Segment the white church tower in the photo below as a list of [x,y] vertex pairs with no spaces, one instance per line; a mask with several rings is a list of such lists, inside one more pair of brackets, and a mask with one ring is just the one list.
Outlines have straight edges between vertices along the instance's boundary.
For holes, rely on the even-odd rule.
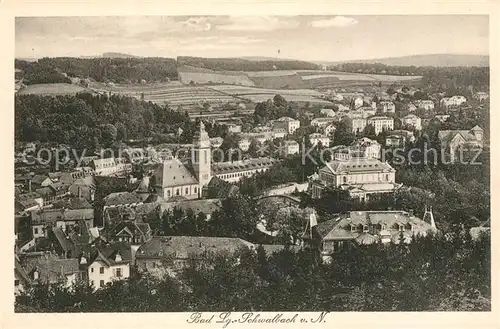
[[203,187],[209,183],[212,177],[211,172],[211,146],[210,139],[207,132],[205,131],[205,127],[204,123],[200,119],[200,126],[199,131],[195,134],[191,158],[194,171],[199,183],[199,187],[200,195]]

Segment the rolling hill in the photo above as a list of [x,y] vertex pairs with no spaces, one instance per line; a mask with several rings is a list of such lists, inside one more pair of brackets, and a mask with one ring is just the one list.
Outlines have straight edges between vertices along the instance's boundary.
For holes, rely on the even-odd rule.
[[367,59],[332,62],[323,62],[320,64],[332,65],[344,63],[362,63],[373,64],[378,63],[390,66],[422,66],[445,67],[457,67],[455,66],[470,67],[474,66],[481,67],[489,67],[489,55],[473,55],[451,54],[428,54],[426,55],[416,55],[408,56],[373,59]]

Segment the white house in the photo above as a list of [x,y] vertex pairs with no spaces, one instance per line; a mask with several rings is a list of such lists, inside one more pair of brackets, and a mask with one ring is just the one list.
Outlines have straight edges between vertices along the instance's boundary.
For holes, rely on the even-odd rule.
[[375,129],[375,134],[379,134],[384,130],[393,130],[394,128],[394,119],[390,117],[382,116],[376,116],[372,117],[367,120],[367,124],[373,125]]
[[414,105],[418,107],[416,108],[421,108],[427,110],[433,110],[435,107],[435,105],[433,101],[431,100],[416,100],[414,103],[416,104]]
[[422,129],[421,118],[413,114],[410,114],[402,118],[402,124],[414,127],[416,130],[420,130]]
[[448,107],[459,106],[467,102],[467,100],[464,96],[458,95],[459,96],[446,97],[442,99],[441,99],[440,103],[441,107],[447,108]]
[[329,136],[326,136],[318,133],[314,133],[309,135],[309,139],[312,145],[315,146],[319,144],[321,141],[322,146],[325,147],[329,147],[330,145],[330,140]]
[[387,101],[382,101],[378,104],[377,108],[383,113],[394,113],[395,111],[395,105],[393,102]]
[[238,146],[241,150],[245,152],[248,151],[250,144],[251,143],[249,139],[245,138],[242,139],[238,141]]
[[285,128],[286,130],[289,134],[293,134],[300,126],[300,121],[289,117],[282,117],[277,120],[276,125],[277,126],[281,128]]
[[324,135],[329,136],[331,136],[336,130],[336,128],[334,124],[330,124],[326,126],[323,129],[323,131]]
[[[96,289],[103,288],[106,284],[115,280],[122,280],[130,277],[131,249],[126,250],[125,248],[109,247],[98,251],[88,265],[87,272],[89,282],[93,284]],[[89,261],[83,256],[80,261],[80,265],[84,265]],[[124,243],[122,246],[126,246]]]
[[285,152],[283,152],[287,155],[298,154],[300,150],[299,145],[300,144],[295,141],[291,140],[289,141],[285,141],[284,144],[284,148]]

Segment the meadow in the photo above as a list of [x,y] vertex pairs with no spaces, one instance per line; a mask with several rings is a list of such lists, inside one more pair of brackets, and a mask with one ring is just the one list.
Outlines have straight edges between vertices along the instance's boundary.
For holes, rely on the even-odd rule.
[[86,88],[76,85],[64,83],[54,83],[52,84],[39,84],[29,85],[19,90],[18,93],[20,95],[34,94],[39,95],[68,95],[75,94],[79,92],[93,92]]

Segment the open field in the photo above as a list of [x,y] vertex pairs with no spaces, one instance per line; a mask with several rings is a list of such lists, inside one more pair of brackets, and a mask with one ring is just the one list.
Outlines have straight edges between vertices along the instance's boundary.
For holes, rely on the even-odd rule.
[[187,109],[191,107],[196,107],[205,102],[216,106],[224,103],[231,102],[236,103],[242,101],[232,96],[206,87],[196,86],[181,86],[179,87],[173,87],[160,90],[151,91],[147,93],[144,93],[144,100],[160,104],[167,103],[172,106],[181,106]]
[[273,98],[276,94],[280,94],[282,96],[288,101],[303,102],[307,102],[319,104],[329,104],[331,103],[318,97],[322,94],[318,91],[307,89],[294,89],[290,90],[282,89],[273,89],[257,88],[234,86],[219,85],[221,86],[211,86],[212,89],[229,94],[230,95],[246,99],[254,102],[262,102]]
[[229,71],[216,71],[207,69],[199,68],[188,66],[179,66],[178,69],[179,78],[182,83],[188,84],[192,81],[197,84],[210,84],[215,83],[230,84],[248,86],[255,86],[254,82],[243,72]]
[[29,85],[24,88],[20,89],[18,92],[19,95],[35,94],[42,95],[64,95],[75,94],[79,92],[88,92],[92,93],[92,91],[83,87],[77,85],[62,83],[56,83],[52,84],[41,84]]

